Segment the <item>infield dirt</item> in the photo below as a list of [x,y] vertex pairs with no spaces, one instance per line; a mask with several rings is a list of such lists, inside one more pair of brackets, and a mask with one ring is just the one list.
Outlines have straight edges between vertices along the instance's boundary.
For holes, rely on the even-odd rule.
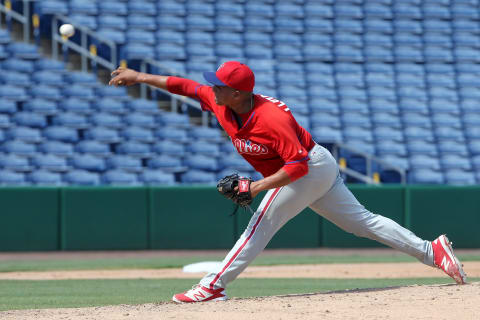
[[415,286],[404,287],[322,293],[242,299],[235,298],[224,302],[216,302],[182,305],[171,303],[137,305],[135,306],[126,305],[86,308],[51,309],[12,311],[0,313],[0,319],[11,320],[33,319],[40,320],[58,320],[62,319],[79,320],[104,320],[133,319],[137,320],[178,319],[234,320],[257,319],[365,319],[456,319],[469,320],[478,319],[480,312],[479,298],[480,294],[480,282],[460,286],[455,284],[445,285]]

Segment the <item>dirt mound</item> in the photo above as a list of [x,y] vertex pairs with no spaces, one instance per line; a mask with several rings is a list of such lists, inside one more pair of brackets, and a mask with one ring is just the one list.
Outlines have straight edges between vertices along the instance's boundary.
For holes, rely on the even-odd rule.
[[177,319],[235,320],[256,319],[403,319],[460,319],[464,320],[477,319],[480,312],[480,305],[477,300],[480,295],[480,282],[460,286],[455,284],[445,285],[414,286],[342,291],[335,292],[240,299],[236,298],[225,302],[215,302],[187,305],[170,303],[138,305],[134,306],[125,305],[90,308],[55,309],[12,311],[0,312],[0,318],[7,320],[31,319],[42,320],[55,320],[59,319],[82,320],[90,319],[103,320],[134,319],[138,320]]

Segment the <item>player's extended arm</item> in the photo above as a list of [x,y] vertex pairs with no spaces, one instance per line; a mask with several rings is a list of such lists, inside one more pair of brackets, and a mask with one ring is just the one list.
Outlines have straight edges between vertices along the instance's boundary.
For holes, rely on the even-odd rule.
[[252,182],[250,186],[250,191],[253,199],[259,192],[266,190],[281,187],[289,184],[292,182],[289,175],[287,173],[282,167],[276,173],[272,175],[257,181]]
[[167,90],[167,82],[168,76],[154,75],[146,73],[138,72],[134,70],[126,68],[120,67],[111,73],[112,78],[109,83],[109,85],[122,86],[130,86],[139,83],[143,83],[151,85],[162,89]]

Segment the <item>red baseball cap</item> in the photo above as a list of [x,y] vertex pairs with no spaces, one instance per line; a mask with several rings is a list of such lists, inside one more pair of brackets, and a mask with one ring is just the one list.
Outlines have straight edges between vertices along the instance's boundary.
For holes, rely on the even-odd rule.
[[209,83],[220,86],[227,86],[237,90],[252,92],[255,84],[255,79],[254,74],[250,68],[246,65],[237,61],[229,61],[224,63],[218,68],[216,72],[204,72],[203,75],[204,77]]

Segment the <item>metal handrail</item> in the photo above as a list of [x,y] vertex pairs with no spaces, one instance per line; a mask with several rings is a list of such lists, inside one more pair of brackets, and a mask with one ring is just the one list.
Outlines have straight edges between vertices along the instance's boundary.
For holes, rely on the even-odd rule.
[[[372,172],[372,162],[376,162],[383,167],[391,169],[399,173],[401,181],[401,184],[406,184],[406,170],[400,167],[394,165],[389,162],[367,153],[360,150],[347,144],[339,143],[335,143],[333,147],[333,154],[336,159],[338,159],[338,149],[344,149],[359,155],[365,158],[367,163],[367,174],[362,176],[364,177],[359,179],[365,182],[371,180]],[[360,177],[353,176],[358,179]],[[348,169],[352,172],[354,170]]]
[[[24,39],[25,43],[30,41],[30,6],[25,4],[32,0],[23,0],[24,5],[23,6],[23,14],[16,12],[11,9],[7,9],[6,5],[0,4],[0,12],[4,13],[7,21],[9,16],[10,17],[19,22],[23,25],[23,29]],[[0,24],[2,24],[2,19],[0,14]]]

